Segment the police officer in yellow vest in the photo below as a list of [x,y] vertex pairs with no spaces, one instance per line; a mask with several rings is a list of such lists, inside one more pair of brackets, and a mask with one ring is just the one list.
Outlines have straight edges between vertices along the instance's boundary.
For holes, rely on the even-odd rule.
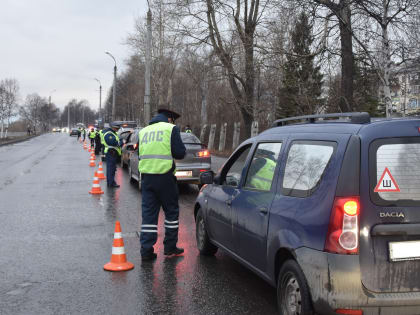
[[273,159],[274,152],[262,149],[258,149],[255,159],[252,164],[252,167],[250,168],[249,175],[251,179],[250,183],[252,187],[260,190],[267,191],[271,190],[271,184],[273,179],[276,166],[276,162]]
[[110,123],[110,127],[103,130],[104,147],[104,151],[106,159],[106,174],[107,186],[111,188],[116,188],[120,187],[115,181],[115,177],[116,167],[119,156],[121,156],[121,145],[122,143],[118,137],[117,132],[120,126],[114,123]]
[[89,131],[89,136],[91,143],[91,147],[95,146],[94,145],[94,140],[96,136],[96,132],[95,132],[94,128],[91,128],[90,133]]
[[192,130],[190,126],[188,125],[186,125],[185,130],[186,133],[192,133]]
[[143,261],[156,259],[156,254],[153,247],[157,240],[158,225],[158,216],[161,205],[165,214],[165,219],[164,223],[165,229],[164,250],[164,255],[178,255],[183,253],[185,249],[177,248],[179,220],[178,189],[175,174],[175,164],[174,159],[183,159],[186,153],[186,149],[182,141],[179,128],[173,124],[180,115],[170,110],[162,108],[158,110],[158,114],[151,120],[148,126],[139,131],[139,173],[141,174],[142,188],[142,221],[140,241],[141,245],[141,255]]

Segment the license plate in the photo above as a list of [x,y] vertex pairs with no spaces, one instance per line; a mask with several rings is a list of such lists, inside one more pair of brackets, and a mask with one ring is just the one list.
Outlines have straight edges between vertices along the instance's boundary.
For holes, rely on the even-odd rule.
[[177,171],[175,174],[176,177],[192,177],[192,171]]
[[420,259],[420,241],[408,241],[404,242],[390,242],[389,245],[390,260],[393,261],[416,260]]

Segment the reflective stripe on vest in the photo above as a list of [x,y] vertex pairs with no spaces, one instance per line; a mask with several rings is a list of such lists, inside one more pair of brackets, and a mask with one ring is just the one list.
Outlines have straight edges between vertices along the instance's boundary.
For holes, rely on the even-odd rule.
[[274,176],[275,166],[276,168],[276,162],[273,161],[269,159],[265,159],[266,163],[264,165],[252,178],[250,182],[251,185],[256,188],[262,190],[269,191],[271,187],[272,180]]
[[121,148],[119,147],[111,146],[106,143],[105,139],[106,135],[110,133],[111,134],[115,137],[117,142],[119,143],[119,139],[118,135],[111,131],[107,131],[103,136],[105,149],[104,150],[105,155],[108,151],[110,147],[111,148],[115,149],[118,153],[120,156],[121,154]]
[[103,145],[105,145],[104,139],[104,135],[102,130],[100,130],[99,133],[100,138],[102,146]]
[[149,174],[164,174],[171,170],[173,163],[171,148],[171,138],[172,130],[175,125],[163,122],[159,122],[148,126],[140,130],[139,135],[139,163],[138,168],[140,173]]

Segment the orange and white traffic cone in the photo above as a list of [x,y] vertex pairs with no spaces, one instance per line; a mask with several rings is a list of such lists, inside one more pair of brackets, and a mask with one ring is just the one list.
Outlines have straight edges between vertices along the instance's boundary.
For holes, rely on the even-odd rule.
[[87,147],[85,142],[84,141],[83,149],[86,150],[87,150]]
[[91,158],[94,160],[96,160],[96,157],[94,153],[92,151],[91,156]]
[[102,194],[105,192],[103,191],[102,191],[100,186],[98,176],[97,178],[96,173],[95,171],[92,188],[89,192],[91,194]]
[[103,171],[102,162],[100,161],[98,165],[99,165],[98,172],[97,170],[97,175],[98,179],[103,180],[101,179],[106,179],[106,178]]
[[116,220],[115,228],[113,245],[112,250],[111,260],[109,263],[105,264],[103,268],[108,271],[123,271],[130,270],[134,268],[134,264],[127,261],[124,247],[124,243],[121,231],[120,222]]
[[90,163],[89,166],[91,167],[95,167],[96,165],[95,164],[95,160],[91,155],[90,159]]

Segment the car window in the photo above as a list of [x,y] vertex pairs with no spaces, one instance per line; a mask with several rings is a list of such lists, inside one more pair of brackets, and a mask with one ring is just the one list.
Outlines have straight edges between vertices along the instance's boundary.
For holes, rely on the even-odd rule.
[[255,151],[253,158],[248,171],[247,178],[245,183],[244,188],[248,188],[266,191],[270,191],[271,187],[277,162],[281,148],[282,144],[280,143],[260,143]]
[[138,130],[135,130],[131,137],[129,138],[132,140],[129,140],[133,143],[137,143],[138,141]]
[[285,195],[297,197],[306,197],[311,195],[316,189],[332,156],[336,146],[335,142],[313,141],[294,141],[291,146],[288,154],[282,188],[282,193]]
[[190,133],[181,133],[181,138],[183,142],[184,143],[195,144],[199,144],[201,143],[199,139],[194,135]]
[[245,165],[246,160],[251,147],[251,145],[248,145],[243,148],[236,157],[233,157],[234,161],[229,161],[231,166],[227,169],[222,172],[227,175],[225,175],[222,181],[224,185],[226,185],[236,187],[238,186],[241,178],[242,171]]
[[373,195],[376,203],[383,205],[410,206],[419,205],[420,197],[420,144],[418,139],[409,139],[401,138],[399,139],[382,139],[377,143],[376,157],[373,158],[376,165],[376,174],[372,179]]

